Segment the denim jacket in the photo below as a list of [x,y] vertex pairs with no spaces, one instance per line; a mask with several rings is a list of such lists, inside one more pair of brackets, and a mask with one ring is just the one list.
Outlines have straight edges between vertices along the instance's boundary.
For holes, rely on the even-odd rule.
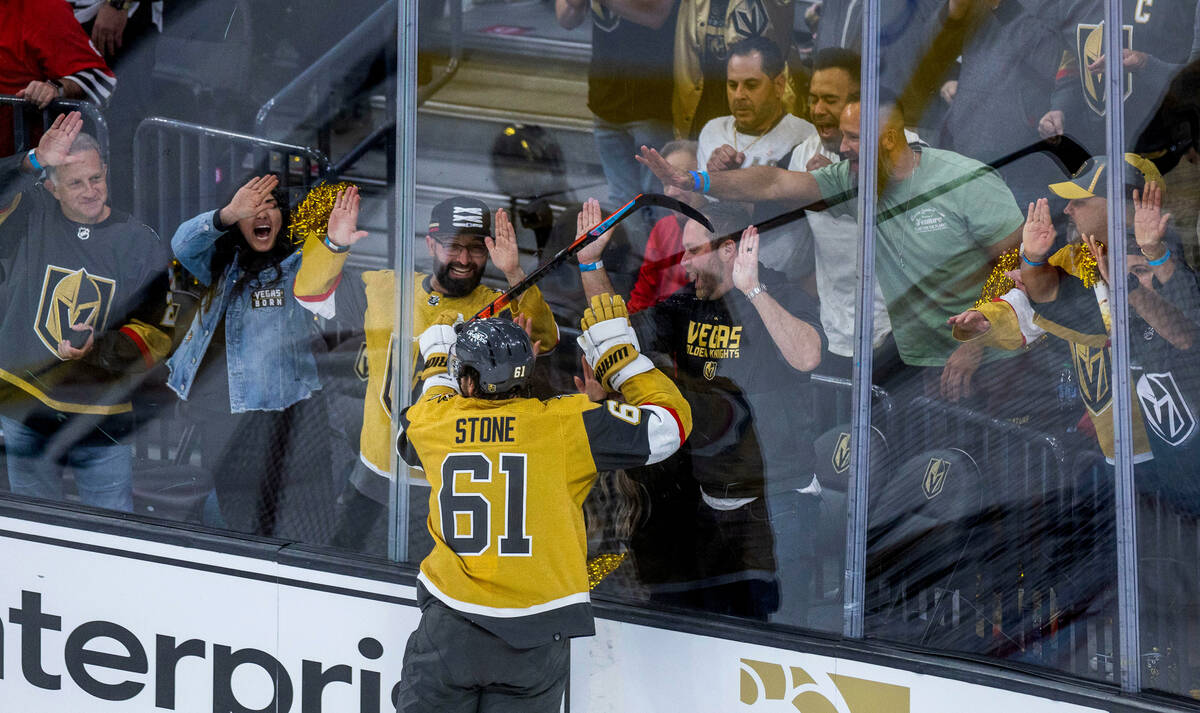
[[[313,318],[293,297],[293,283],[302,257],[298,250],[281,263],[282,278],[270,269],[264,276],[270,284],[265,287],[254,277],[234,293],[233,288],[243,273],[235,259],[227,266],[210,298],[204,300],[182,343],[167,363],[169,369],[168,386],[186,400],[220,319],[224,312],[230,407],[233,413],[255,410],[282,410],[306,398],[321,387],[315,358],[310,346],[318,330]],[[222,233],[214,228],[214,211],[200,214],[180,226],[172,239],[172,249],[182,265],[205,286],[213,285],[210,263],[216,240]]]

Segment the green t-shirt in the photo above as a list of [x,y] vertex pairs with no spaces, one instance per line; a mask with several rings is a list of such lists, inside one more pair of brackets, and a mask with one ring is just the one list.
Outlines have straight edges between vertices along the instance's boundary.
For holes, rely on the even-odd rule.
[[[972,307],[990,270],[986,248],[1004,239],[1022,224],[1024,217],[1006,184],[994,170],[982,163],[953,152],[921,147],[919,164],[913,174],[903,181],[891,182],[879,200],[877,216],[876,275],[885,298],[899,352],[905,364],[941,367],[957,345],[945,320]],[[832,215],[856,214],[857,176],[850,173],[850,162],[842,161],[812,172]],[[989,348],[985,361],[1013,355]]]

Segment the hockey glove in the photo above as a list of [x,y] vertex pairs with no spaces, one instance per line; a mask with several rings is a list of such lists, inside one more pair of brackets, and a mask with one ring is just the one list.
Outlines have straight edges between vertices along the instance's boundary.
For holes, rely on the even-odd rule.
[[650,360],[639,353],[640,349],[637,338],[629,322],[627,310],[621,296],[606,294],[594,296],[590,306],[584,313],[581,323],[582,335],[576,339],[589,365],[593,369],[596,380],[608,391],[617,391],[628,378],[655,368]]
[[431,326],[426,329],[418,338],[420,355],[424,363],[424,367],[420,375],[421,379],[427,379],[432,376],[446,373],[450,348],[456,342],[457,335],[452,324],[462,320],[462,315],[446,311],[439,315]]

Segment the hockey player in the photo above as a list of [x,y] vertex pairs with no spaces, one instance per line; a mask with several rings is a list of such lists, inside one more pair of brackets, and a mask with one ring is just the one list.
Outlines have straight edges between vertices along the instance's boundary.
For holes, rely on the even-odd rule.
[[421,399],[402,413],[398,452],[411,466],[424,468],[431,485],[428,525],[435,542],[418,575],[418,598],[423,614],[405,652],[397,710],[403,713],[423,711],[558,711],[567,679],[569,638],[594,634],[585,566],[586,544],[582,505],[599,471],[657,463],[675,452],[691,430],[691,410],[675,385],[640,352],[620,296],[597,295],[583,315],[579,343],[597,381],[608,391],[620,391],[625,400],[594,403],[583,394],[540,400],[524,396],[534,361],[534,347],[521,327],[503,317],[469,322],[458,335],[448,324],[434,324],[420,336],[420,349],[427,366]]
[[[365,329],[365,352],[367,367],[367,390],[363,404],[359,459],[342,500],[347,503],[335,541],[344,546],[362,544],[373,524],[380,522],[388,504],[390,478],[389,449],[391,421],[391,367],[392,341],[395,337],[394,300],[397,281],[393,270],[373,270],[362,273],[360,279],[343,279],[343,268],[353,245],[368,234],[364,231],[354,231],[342,245],[329,238],[310,237],[304,245],[302,261],[294,285],[294,295],[307,310],[327,319],[335,319]],[[413,334],[421,334],[442,311],[472,315],[498,296],[501,292],[480,282],[489,258],[511,287],[526,277],[520,265],[515,230],[505,210],[497,210],[494,222],[486,203],[460,195],[443,201],[433,208],[425,241],[433,263],[432,275],[417,273],[413,278],[414,312]],[[534,334],[544,352],[554,348],[559,333],[552,313],[535,285],[511,306],[514,313],[532,318]],[[411,520],[418,523],[425,515],[417,511]]]

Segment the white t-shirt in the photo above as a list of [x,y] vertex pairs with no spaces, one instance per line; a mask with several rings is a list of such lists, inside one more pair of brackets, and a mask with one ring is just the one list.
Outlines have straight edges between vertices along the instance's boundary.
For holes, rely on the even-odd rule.
[[790,114],[786,114],[769,132],[760,136],[746,134],[736,131],[732,114],[710,120],[703,128],[698,138],[697,159],[700,170],[705,170],[709,157],[720,146],[728,144],[746,155],[741,167],[757,165],[775,165],[789,153],[793,147],[812,136],[816,136],[816,129],[810,122]]
[[[835,355],[853,357],[855,312],[856,308],[858,232],[856,219],[848,214],[836,217],[821,211],[809,211],[807,219],[814,241],[815,274],[820,304],[820,318],[827,337],[829,350]],[[813,135],[794,148],[788,165],[791,170],[805,171],[808,162],[814,155],[820,155],[834,162],[842,161],[840,155],[825,148],[814,131]],[[882,291],[876,280],[874,297],[873,345],[878,347],[892,330]],[[920,141],[915,133],[906,130],[906,137],[909,142]]]

